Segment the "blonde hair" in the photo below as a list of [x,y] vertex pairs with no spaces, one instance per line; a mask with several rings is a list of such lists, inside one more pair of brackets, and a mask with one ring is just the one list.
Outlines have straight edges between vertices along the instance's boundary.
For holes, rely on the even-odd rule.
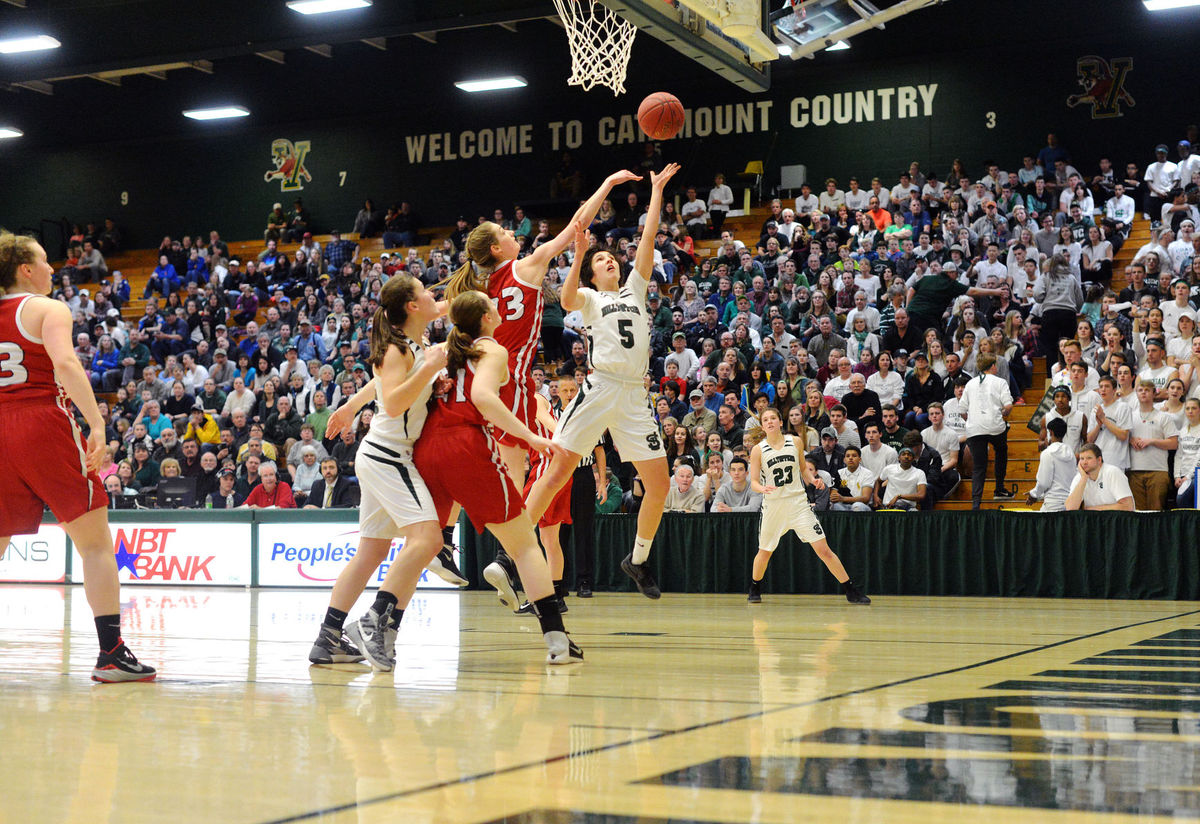
[[0,230],[0,295],[4,294],[16,284],[17,270],[20,265],[32,265],[36,259],[36,248],[39,244],[35,238],[24,235],[16,235],[10,232]]
[[499,262],[492,253],[492,246],[498,243],[501,227],[492,222],[484,222],[473,229],[466,238],[465,245],[467,261],[438,285],[446,285],[445,298],[451,301],[464,292],[471,291],[487,292],[489,274]]

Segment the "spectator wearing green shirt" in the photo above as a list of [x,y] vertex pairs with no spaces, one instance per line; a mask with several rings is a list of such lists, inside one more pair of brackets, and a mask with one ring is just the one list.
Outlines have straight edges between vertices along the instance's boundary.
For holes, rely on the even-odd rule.
[[943,315],[954,299],[961,295],[966,294],[973,297],[984,296],[1001,297],[1001,289],[977,287],[970,287],[958,281],[958,267],[950,262],[942,268],[940,273],[932,273],[922,278],[913,286],[908,289],[906,301],[911,327],[920,330],[931,328],[942,328],[941,321]]
[[314,438],[319,441],[324,440],[328,421],[332,413],[327,403],[327,399],[324,392],[318,391],[313,393],[312,398],[313,411],[306,416],[304,423],[313,427]]

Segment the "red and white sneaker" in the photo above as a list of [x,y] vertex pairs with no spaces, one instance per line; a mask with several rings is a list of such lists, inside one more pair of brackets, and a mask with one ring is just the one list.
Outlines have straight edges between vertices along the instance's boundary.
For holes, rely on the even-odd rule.
[[150,681],[156,677],[156,669],[140,662],[122,640],[112,651],[100,653],[91,677],[95,682],[112,683],[136,681]]

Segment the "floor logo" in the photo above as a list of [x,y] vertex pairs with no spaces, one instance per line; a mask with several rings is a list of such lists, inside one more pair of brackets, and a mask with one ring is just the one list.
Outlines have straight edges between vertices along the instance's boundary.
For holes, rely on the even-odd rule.
[[311,142],[307,140],[293,142],[287,139],[279,138],[272,141],[271,154],[275,169],[267,171],[264,175],[264,181],[268,182],[279,179],[282,192],[295,191],[304,189],[304,182],[311,183],[312,178],[304,163],[311,148]]
[[1082,94],[1071,95],[1067,99],[1067,105],[1072,108],[1085,104],[1092,105],[1092,119],[1104,119],[1124,116],[1121,104],[1131,107],[1135,106],[1135,101],[1125,87],[1126,79],[1133,66],[1133,57],[1115,58],[1111,62],[1099,56],[1089,55],[1077,59],[1076,79],[1083,90]]

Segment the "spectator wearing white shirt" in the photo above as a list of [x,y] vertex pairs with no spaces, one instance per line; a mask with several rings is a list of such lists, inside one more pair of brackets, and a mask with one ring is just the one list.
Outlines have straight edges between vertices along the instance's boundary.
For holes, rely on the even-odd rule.
[[1066,428],[1064,435],[1059,438],[1071,455],[1083,444],[1086,435],[1087,417],[1083,412],[1072,409],[1072,393],[1068,386],[1059,386],[1054,389],[1052,397],[1054,405],[1044,416],[1039,435],[1039,448],[1046,449],[1050,444],[1049,424],[1056,420],[1062,420]]
[[1004,485],[1007,467],[1007,418],[1013,406],[1013,400],[1008,383],[997,376],[996,357],[990,353],[983,353],[977,358],[978,377],[970,379],[964,390],[961,402],[961,410],[966,422],[967,443],[973,462],[972,487],[972,509],[981,509],[982,494],[988,467],[988,445],[995,452],[995,498],[1012,498],[1016,493]]
[[1178,431],[1178,449],[1175,456],[1173,483],[1176,489],[1177,499],[1176,504],[1177,508],[1195,508],[1196,500],[1195,473],[1200,467],[1200,399],[1190,397],[1185,403],[1185,419]]
[[672,337],[672,344],[673,350],[664,358],[664,369],[666,363],[675,362],[678,367],[678,373],[689,381],[694,381],[700,365],[699,358],[694,351],[688,348],[686,344],[686,334],[682,332],[675,332]]
[[1168,147],[1164,144],[1158,144],[1155,149],[1156,160],[1147,167],[1144,178],[1149,190],[1144,209],[1154,220],[1158,219],[1163,203],[1170,201],[1169,192],[1178,179],[1178,166],[1167,159]]
[[962,449],[965,442],[961,436],[947,425],[944,407],[939,401],[930,404],[927,410],[930,422],[930,426],[921,431],[922,441],[927,447],[938,451],[942,464],[943,471],[956,470]]
[[861,459],[863,464],[878,480],[881,476],[885,467],[897,463],[898,453],[894,448],[882,442],[882,425],[874,422],[865,425],[864,434],[867,444],[861,450]]
[[870,191],[859,188],[859,183],[857,177],[852,176],[849,180],[849,184],[850,188],[844,193],[844,202],[850,212],[856,212],[865,211],[868,207],[869,203]]
[[1117,182],[1114,186],[1114,195],[1105,204],[1104,217],[1101,222],[1107,232],[1107,236],[1113,244],[1115,250],[1119,250],[1129,234],[1136,211],[1136,206],[1132,198],[1125,194],[1125,188],[1123,183]]
[[831,509],[837,511],[849,511],[870,512],[876,478],[861,462],[861,450],[857,447],[848,447],[844,457],[846,465],[838,470],[838,481],[830,493]]
[[1077,455],[1078,472],[1064,506],[1066,511],[1084,510],[1111,510],[1134,511],[1134,499],[1127,479],[1120,469],[1105,462],[1102,450],[1094,442],[1082,446]]
[[1168,471],[1168,451],[1178,449],[1178,438],[1174,420],[1171,415],[1154,407],[1155,384],[1148,380],[1140,380],[1137,385],[1138,408],[1134,410],[1129,442],[1131,449],[1129,480],[1136,509],[1146,511],[1159,511],[1164,510],[1171,481]]
[[714,178],[714,186],[709,190],[708,206],[709,216],[711,221],[714,234],[719,234],[722,230],[723,223],[733,202],[733,194],[731,188],[726,184],[724,175],[719,173]]
[[796,215],[800,216],[800,222],[802,223],[808,220],[808,216],[814,212],[820,210],[820,205],[818,197],[812,194],[811,186],[806,182],[801,185],[801,194],[795,199],[794,210]]
[[927,480],[925,474],[914,466],[915,454],[911,448],[905,447],[899,451],[896,463],[886,466],[880,474],[876,484],[876,503],[879,508],[914,510],[919,508],[927,493]]
[[835,178],[829,177],[825,183],[825,191],[818,197],[819,209],[826,214],[835,214],[840,206],[845,205],[845,195],[844,191],[837,188],[837,182]]
[[695,187],[688,187],[687,192],[687,201],[680,207],[680,212],[686,224],[688,233],[694,240],[701,240],[704,236],[707,229],[709,215],[707,207],[704,201],[697,198],[697,193]]
[[880,314],[878,310],[868,305],[869,299],[867,292],[863,290],[857,290],[854,295],[855,307],[847,313],[844,331],[851,334],[854,330],[854,320],[861,316],[866,320],[868,333],[877,333],[880,325]]
[[1129,465],[1129,431],[1132,425],[1132,408],[1117,396],[1117,380],[1111,376],[1106,375],[1100,379],[1098,393],[1100,400],[1093,411],[1087,436],[1088,443],[1097,445],[1102,455],[1109,456],[1105,464],[1123,472]]
[[826,397],[831,397],[840,402],[850,389],[850,381],[852,374],[852,363],[848,357],[842,357],[837,362],[838,373],[827,380],[823,393]]
[[1041,512],[1056,512],[1064,510],[1066,501],[1077,474],[1077,460],[1074,452],[1064,441],[1068,428],[1067,422],[1062,418],[1056,418],[1047,425],[1050,443],[1040,456],[1035,487],[1027,494],[1026,501],[1027,505],[1031,505],[1037,500],[1043,500]]

